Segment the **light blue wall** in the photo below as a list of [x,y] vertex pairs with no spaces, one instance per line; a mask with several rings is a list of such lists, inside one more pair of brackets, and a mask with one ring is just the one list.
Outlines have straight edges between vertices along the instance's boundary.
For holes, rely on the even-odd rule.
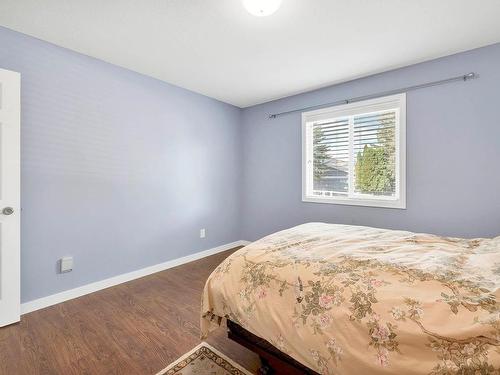
[[[242,234],[245,239],[252,240],[278,230],[309,221],[322,221],[334,223],[356,224],[468,237],[500,235],[500,44],[491,46],[295,96],[249,108],[243,111],[243,178],[244,196],[242,216]],[[300,113],[271,120],[266,117],[272,113],[393,89],[463,74],[472,71],[479,72],[480,79],[465,83],[458,83],[409,92],[407,96],[407,210],[402,210],[346,206],[301,202],[301,124]]]
[[[22,302],[30,300],[240,239],[239,234],[239,133],[240,109],[188,91],[0,27],[0,67],[22,73]],[[56,262],[63,255],[74,255],[75,262],[73,273],[61,274],[56,273]],[[207,239],[199,239],[199,228],[207,228]]]

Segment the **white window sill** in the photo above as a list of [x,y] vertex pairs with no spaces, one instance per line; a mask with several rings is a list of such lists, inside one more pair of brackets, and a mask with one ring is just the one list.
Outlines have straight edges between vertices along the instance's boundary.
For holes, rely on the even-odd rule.
[[350,198],[336,198],[314,197],[307,196],[302,198],[302,201],[308,203],[336,204],[342,205],[373,207],[385,208],[402,209],[406,209],[406,204],[403,200],[381,199],[364,199]]

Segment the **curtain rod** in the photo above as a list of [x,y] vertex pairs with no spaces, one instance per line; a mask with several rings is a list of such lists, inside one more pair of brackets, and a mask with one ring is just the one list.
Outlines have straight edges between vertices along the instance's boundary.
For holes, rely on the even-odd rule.
[[311,110],[318,109],[330,106],[334,106],[356,102],[400,93],[434,86],[446,84],[458,81],[467,81],[473,79],[479,78],[478,74],[474,72],[471,72],[464,75],[458,76],[436,81],[429,82],[422,84],[391,90],[368,95],[356,97],[318,105],[305,107],[282,112],[268,115],[270,119],[274,119],[280,116],[286,115],[307,110]]

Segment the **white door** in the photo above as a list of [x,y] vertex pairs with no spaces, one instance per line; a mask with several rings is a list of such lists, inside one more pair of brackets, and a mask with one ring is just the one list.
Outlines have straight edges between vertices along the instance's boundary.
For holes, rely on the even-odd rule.
[[0,327],[16,322],[20,320],[20,73],[0,69]]

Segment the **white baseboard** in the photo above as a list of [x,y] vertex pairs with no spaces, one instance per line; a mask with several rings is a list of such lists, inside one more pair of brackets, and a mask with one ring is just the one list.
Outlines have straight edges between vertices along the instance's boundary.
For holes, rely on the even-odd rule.
[[142,277],[190,262],[231,249],[238,246],[245,246],[251,242],[240,240],[179,258],[168,261],[148,267],[88,284],[75,288],[27,302],[21,304],[21,314],[25,314],[47,307],[72,299],[107,288]]

